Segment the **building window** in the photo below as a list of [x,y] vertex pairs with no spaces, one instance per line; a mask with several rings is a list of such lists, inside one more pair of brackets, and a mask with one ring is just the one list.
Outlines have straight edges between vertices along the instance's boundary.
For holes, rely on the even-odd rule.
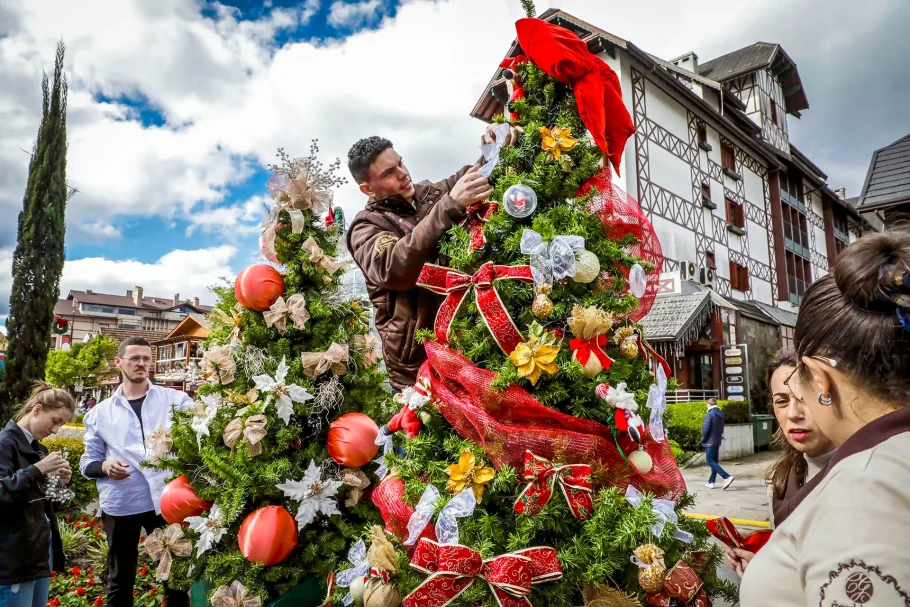
[[706,200],[711,201],[711,190],[709,181],[704,181],[701,185],[701,190],[702,200]]
[[735,155],[733,146],[730,143],[724,142],[721,145],[721,152],[722,168],[727,169],[731,171],[735,171]]
[[780,326],[781,342],[782,349],[793,351],[795,350],[795,330],[793,327],[785,326]]
[[736,311],[724,308],[720,308],[723,330],[724,344],[729,345],[733,345],[737,343]]
[[789,250],[786,252],[789,301],[796,306],[800,304],[807,288],[812,281],[811,269],[811,265],[809,260]]
[[807,219],[805,215],[798,210],[788,205],[782,205],[782,212],[784,228],[785,248],[790,251],[808,259],[811,259],[811,253]]
[[706,251],[705,255],[706,257],[706,263],[707,267],[711,269],[716,270],[716,264],[715,253],[712,251]]
[[847,218],[844,214],[836,213],[834,215],[834,226],[833,230],[834,234],[834,242],[836,254],[839,255],[843,249],[847,247],[850,243],[849,232],[849,226]]
[[91,312],[113,314],[117,314],[117,309],[113,307],[91,304],[82,304],[83,312]]
[[697,138],[699,144],[707,143],[707,131],[705,123],[699,123],[697,127]]
[[743,229],[745,228],[745,220],[743,206],[729,197],[725,197],[726,209],[726,220],[728,225]]
[[778,126],[778,120],[777,107],[775,101],[772,99],[770,99],[770,118],[772,122],[775,126]]
[[746,292],[750,290],[750,280],[748,270],[748,268],[740,265],[731,260],[729,263],[731,287],[734,290],[742,292]]

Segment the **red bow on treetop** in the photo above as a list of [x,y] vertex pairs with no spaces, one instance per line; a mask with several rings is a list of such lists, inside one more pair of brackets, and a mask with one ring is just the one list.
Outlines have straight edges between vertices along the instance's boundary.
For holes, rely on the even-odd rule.
[[620,83],[616,74],[603,60],[589,52],[585,43],[569,30],[533,17],[518,20],[516,27],[519,43],[529,59],[548,75],[565,84],[573,87],[580,117],[599,147],[608,158],[618,174],[623,151],[626,141],[635,131],[631,118],[623,102]]

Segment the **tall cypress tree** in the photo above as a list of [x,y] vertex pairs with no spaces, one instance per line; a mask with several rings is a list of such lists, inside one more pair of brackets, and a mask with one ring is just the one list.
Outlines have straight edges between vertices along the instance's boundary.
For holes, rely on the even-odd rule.
[[13,259],[13,280],[7,329],[9,336],[6,365],[5,390],[0,419],[7,419],[13,405],[28,396],[33,380],[43,379],[45,363],[50,345],[50,330],[59,293],[59,282],[64,263],[65,212],[68,196],[66,181],[66,122],[67,82],[63,72],[65,48],[61,40],[57,47],[53,83],[51,87],[46,73],[43,78],[43,113],[29,166],[29,172],[23,207],[18,219],[18,240]]

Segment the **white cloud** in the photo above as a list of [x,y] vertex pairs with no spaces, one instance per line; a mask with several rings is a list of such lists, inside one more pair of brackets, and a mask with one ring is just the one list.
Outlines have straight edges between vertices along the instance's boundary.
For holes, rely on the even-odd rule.
[[4,336],[8,335],[6,326],[5,325],[8,315],[0,315],[0,327],[0,331]]
[[121,229],[105,221],[96,221],[84,223],[76,228],[80,232],[90,237],[105,239],[118,239],[122,237]]
[[343,0],[335,0],[331,6],[328,18],[328,23],[334,27],[339,28],[350,28],[359,26],[365,23],[370,23],[379,15],[379,11],[382,5],[381,0],[364,0],[360,2],[346,2]]
[[186,230],[187,236],[192,236],[197,230],[205,234],[216,234],[225,240],[233,242],[244,235],[253,232],[265,216],[264,205],[266,198],[261,196],[253,196],[245,202],[235,205],[197,209],[186,218],[189,224]]
[[101,257],[79,259],[66,262],[61,280],[61,294],[65,296],[68,291],[90,289],[99,293],[120,294],[137,285],[142,286],[146,295],[153,296],[171,297],[176,293],[180,293],[182,299],[197,297],[204,303],[213,304],[216,298],[208,288],[220,282],[221,277],[232,278],[234,274],[229,263],[238,251],[233,246],[221,246],[199,250],[175,250],[150,263],[133,260],[113,260]]

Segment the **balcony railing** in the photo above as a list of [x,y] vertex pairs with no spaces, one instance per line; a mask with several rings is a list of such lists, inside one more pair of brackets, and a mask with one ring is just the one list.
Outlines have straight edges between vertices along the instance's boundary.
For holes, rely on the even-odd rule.
[[685,389],[667,393],[667,400],[668,404],[705,401],[709,398],[720,398],[720,390],[693,390]]
[[784,190],[781,190],[780,193],[781,200],[785,202],[804,213],[808,212],[807,211],[805,203],[799,200]]
[[797,243],[791,239],[785,237],[785,248],[807,259],[811,259],[811,252],[808,248],[801,245]]
[[844,243],[849,244],[850,240],[849,235],[845,232],[836,227],[833,227],[834,235]]

